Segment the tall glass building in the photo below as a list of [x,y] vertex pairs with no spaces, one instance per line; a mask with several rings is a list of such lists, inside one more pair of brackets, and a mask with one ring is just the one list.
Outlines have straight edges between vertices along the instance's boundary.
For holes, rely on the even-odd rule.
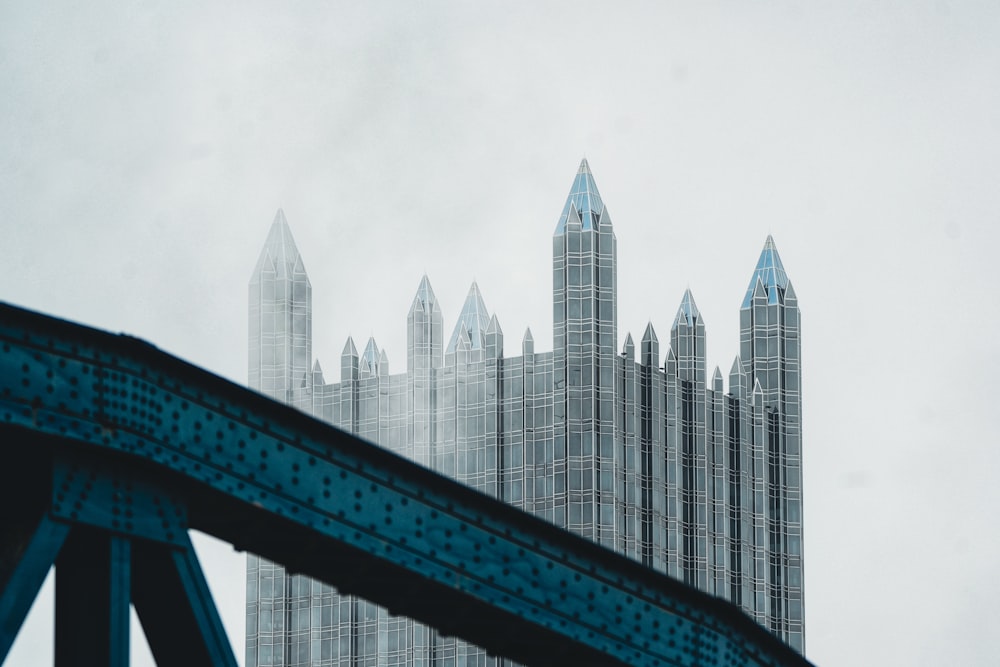
[[[705,325],[690,290],[681,299],[663,355],[651,324],[637,347],[630,335],[618,350],[617,305],[617,242],[611,219],[586,160],[582,161],[553,234],[553,350],[538,353],[530,330],[523,335],[519,357],[504,356],[504,333],[473,282],[455,327],[446,339],[442,313],[426,275],[420,281],[407,317],[406,373],[390,374],[387,355],[371,338],[361,350],[348,338],[341,357],[339,382],[328,382],[311,356],[311,285],[283,213],[277,213],[249,286],[249,382],[253,388],[710,593],[730,600],[797,650],[804,653],[799,313],[796,296],[772,239],[768,236],[740,307],[740,352],[730,369],[727,389],[719,369],[707,374]],[[290,575],[279,566],[250,555],[247,573],[247,666],[482,666],[506,663],[477,648],[301,576]]]

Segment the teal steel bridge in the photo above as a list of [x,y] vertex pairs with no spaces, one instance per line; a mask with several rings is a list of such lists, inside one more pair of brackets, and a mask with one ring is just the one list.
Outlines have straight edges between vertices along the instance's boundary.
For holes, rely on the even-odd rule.
[[50,568],[55,565],[55,661],[57,665],[127,665],[129,657],[129,606],[134,605],[157,665],[237,665],[188,535],[191,527],[285,565],[290,571],[305,574],[505,656],[532,665],[797,666],[810,664],[733,606],[314,419],[164,353],[136,338],[104,332],[0,303],[0,663],[4,660]]

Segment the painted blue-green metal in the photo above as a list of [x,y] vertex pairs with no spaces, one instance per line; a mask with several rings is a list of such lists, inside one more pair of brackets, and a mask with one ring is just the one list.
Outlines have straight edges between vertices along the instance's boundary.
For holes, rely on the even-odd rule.
[[[2,475],[16,496],[20,480],[51,479],[52,493],[43,509],[50,521],[131,540],[132,598],[160,664],[174,661],[164,634],[176,618],[201,644],[206,661],[226,661],[219,621],[185,534],[189,525],[330,584],[474,642],[496,654],[537,665],[806,665],[806,661],[732,606],[291,409],[171,357],[138,340],[104,333],[0,304],[0,429],[5,455],[43,473]],[[12,577],[4,577],[0,601],[4,605]],[[79,480],[95,475],[90,488]]]
[[184,532],[185,547],[181,548],[165,548],[150,542],[137,542],[133,581],[133,601],[151,651],[158,665],[207,665],[223,667],[236,667],[237,663],[193,548]]
[[[166,489],[177,484],[174,479],[161,486],[152,480],[158,473],[139,469],[128,461],[109,462],[52,441],[33,442],[19,437],[25,451],[5,451],[6,466],[0,476],[5,518],[13,519],[1,527],[3,576],[0,592],[0,663],[4,658],[50,567],[55,566],[55,664],[59,667],[102,665],[125,667],[129,662],[130,605],[135,606],[158,665],[237,666],[189,538],[185,502]],[[16,521],[19,513],[35,520]]]
[[[0,625],[0,662],[7,655],[21,626],[69,532],[69,525],[54,521],[43,514],[34,521],[16,523],[5,520],[0,539]],[[30,506],[21,509],[31,510]]]

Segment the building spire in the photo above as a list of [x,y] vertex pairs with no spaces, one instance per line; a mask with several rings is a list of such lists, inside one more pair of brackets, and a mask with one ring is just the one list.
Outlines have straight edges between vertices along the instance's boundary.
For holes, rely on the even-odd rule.
[[622,355],[627,361],[634,361],[635,357],[635,345],[631,333],[627,333],[623,348]]
[[428,277],[425,272],[422,278],[419,285],[410,309],[411,313],[418,311],[429,314],[440,311],[435,295],[429,281]]
[[370,337],[364,351],[361,356],[360,363],[362,377],[369,376],[377,376],[379,372],[380,351],[375,341],[374,337]]
[[464,331],[468,337],[471,349],[483,349],[484,337],[490,321],[490,315],[486,307],[476,282],[474,281],[471,286],[458,321],[446,349],[446,353],[455,352],[461,333]]
[[783,302],[788,283],[788,278],[771,235],[769,234],[766,239],[764,246],[746,292],[741,308],[750,308],[753,302],[754,294],[757,283],[761,282],[767,297],[768,304],[777,304]]
[[571,216],[581,223],[583,230],[597,230],[602,222],[609,222],[605,217],[605,207],[591,172],[588,161],[585,157],[581,162],[555,231],[557,235],[563,233],[568,222],[572,221]]
[[700,319],[700,313],[694,299],[690,289],[688,287],[685,291],[673,323],[672,329],[678,327],[681,323],[689,327],[693,327],[698,319]]
[[295,274],[302,276],[308,281],[300,253],[297,248],[283,210],[279,208],[276,213],[263,248],[254,271],[254,276],[259,276],[263,269],[273,269],[276,278],[281,279],[290,277]]

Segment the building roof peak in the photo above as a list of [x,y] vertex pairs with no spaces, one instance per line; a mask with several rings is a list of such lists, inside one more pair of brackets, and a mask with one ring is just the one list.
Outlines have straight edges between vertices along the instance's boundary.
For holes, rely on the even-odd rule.
[[760,282],[766,295],[768,304],[777,304],[783,302],[786,290],[790,284],[772,236],[768,234],[763,248],[746,292],[741,308],[748,308],[752,306],[757,283]]
[[472,349],[483,349],[484,345],[483,337],[489,325],[490,315],[485,305],[477,283],[473,281],[445,353],[454,352],[459,341],[462,331],[466,333]]
[[555,231],[557,235],[564,232],[567,224],[575,219],[581,224],[583,230],[596,230],[602,222],[609,222],[604,215],[605,207],[594,180],[588,161],[585,157],[581,162]]
[[696,321],[700,319],[700,312],[689,287],[685,291],[673,323],[672,328],[675,328],[682,323],[689,327],[693,327]]
[[301,257],[296,245],[286,218],[283,209],[279,208],[276,213],[254,270],[254,280],[265,269],[272,269],[278,277],[284,278],[295,274],[307,277]]
[[656,334],[651,321],[649,321],[643,335],[642,342],[645,343],[650,343],[654,342],[658,343],[658,338]]
[[359,356],[354,342],[352,337],[348,335],[348,337],[342,352],[342,356],[348,356],[357,357]]
[[428,314],[440,312],[436,297],[429,281],[426,272],[422,277],[410,308],[410,312],[421,311]]
[[374,337],[370,337],[364,351],[361,356],[361,365],[363,370],[372,375],[377,375],[379,366],[380,352]]
[[495,313],[491,317],[488,324],[486,331],[487,334],[497,334],[502,335],[502,331]]

